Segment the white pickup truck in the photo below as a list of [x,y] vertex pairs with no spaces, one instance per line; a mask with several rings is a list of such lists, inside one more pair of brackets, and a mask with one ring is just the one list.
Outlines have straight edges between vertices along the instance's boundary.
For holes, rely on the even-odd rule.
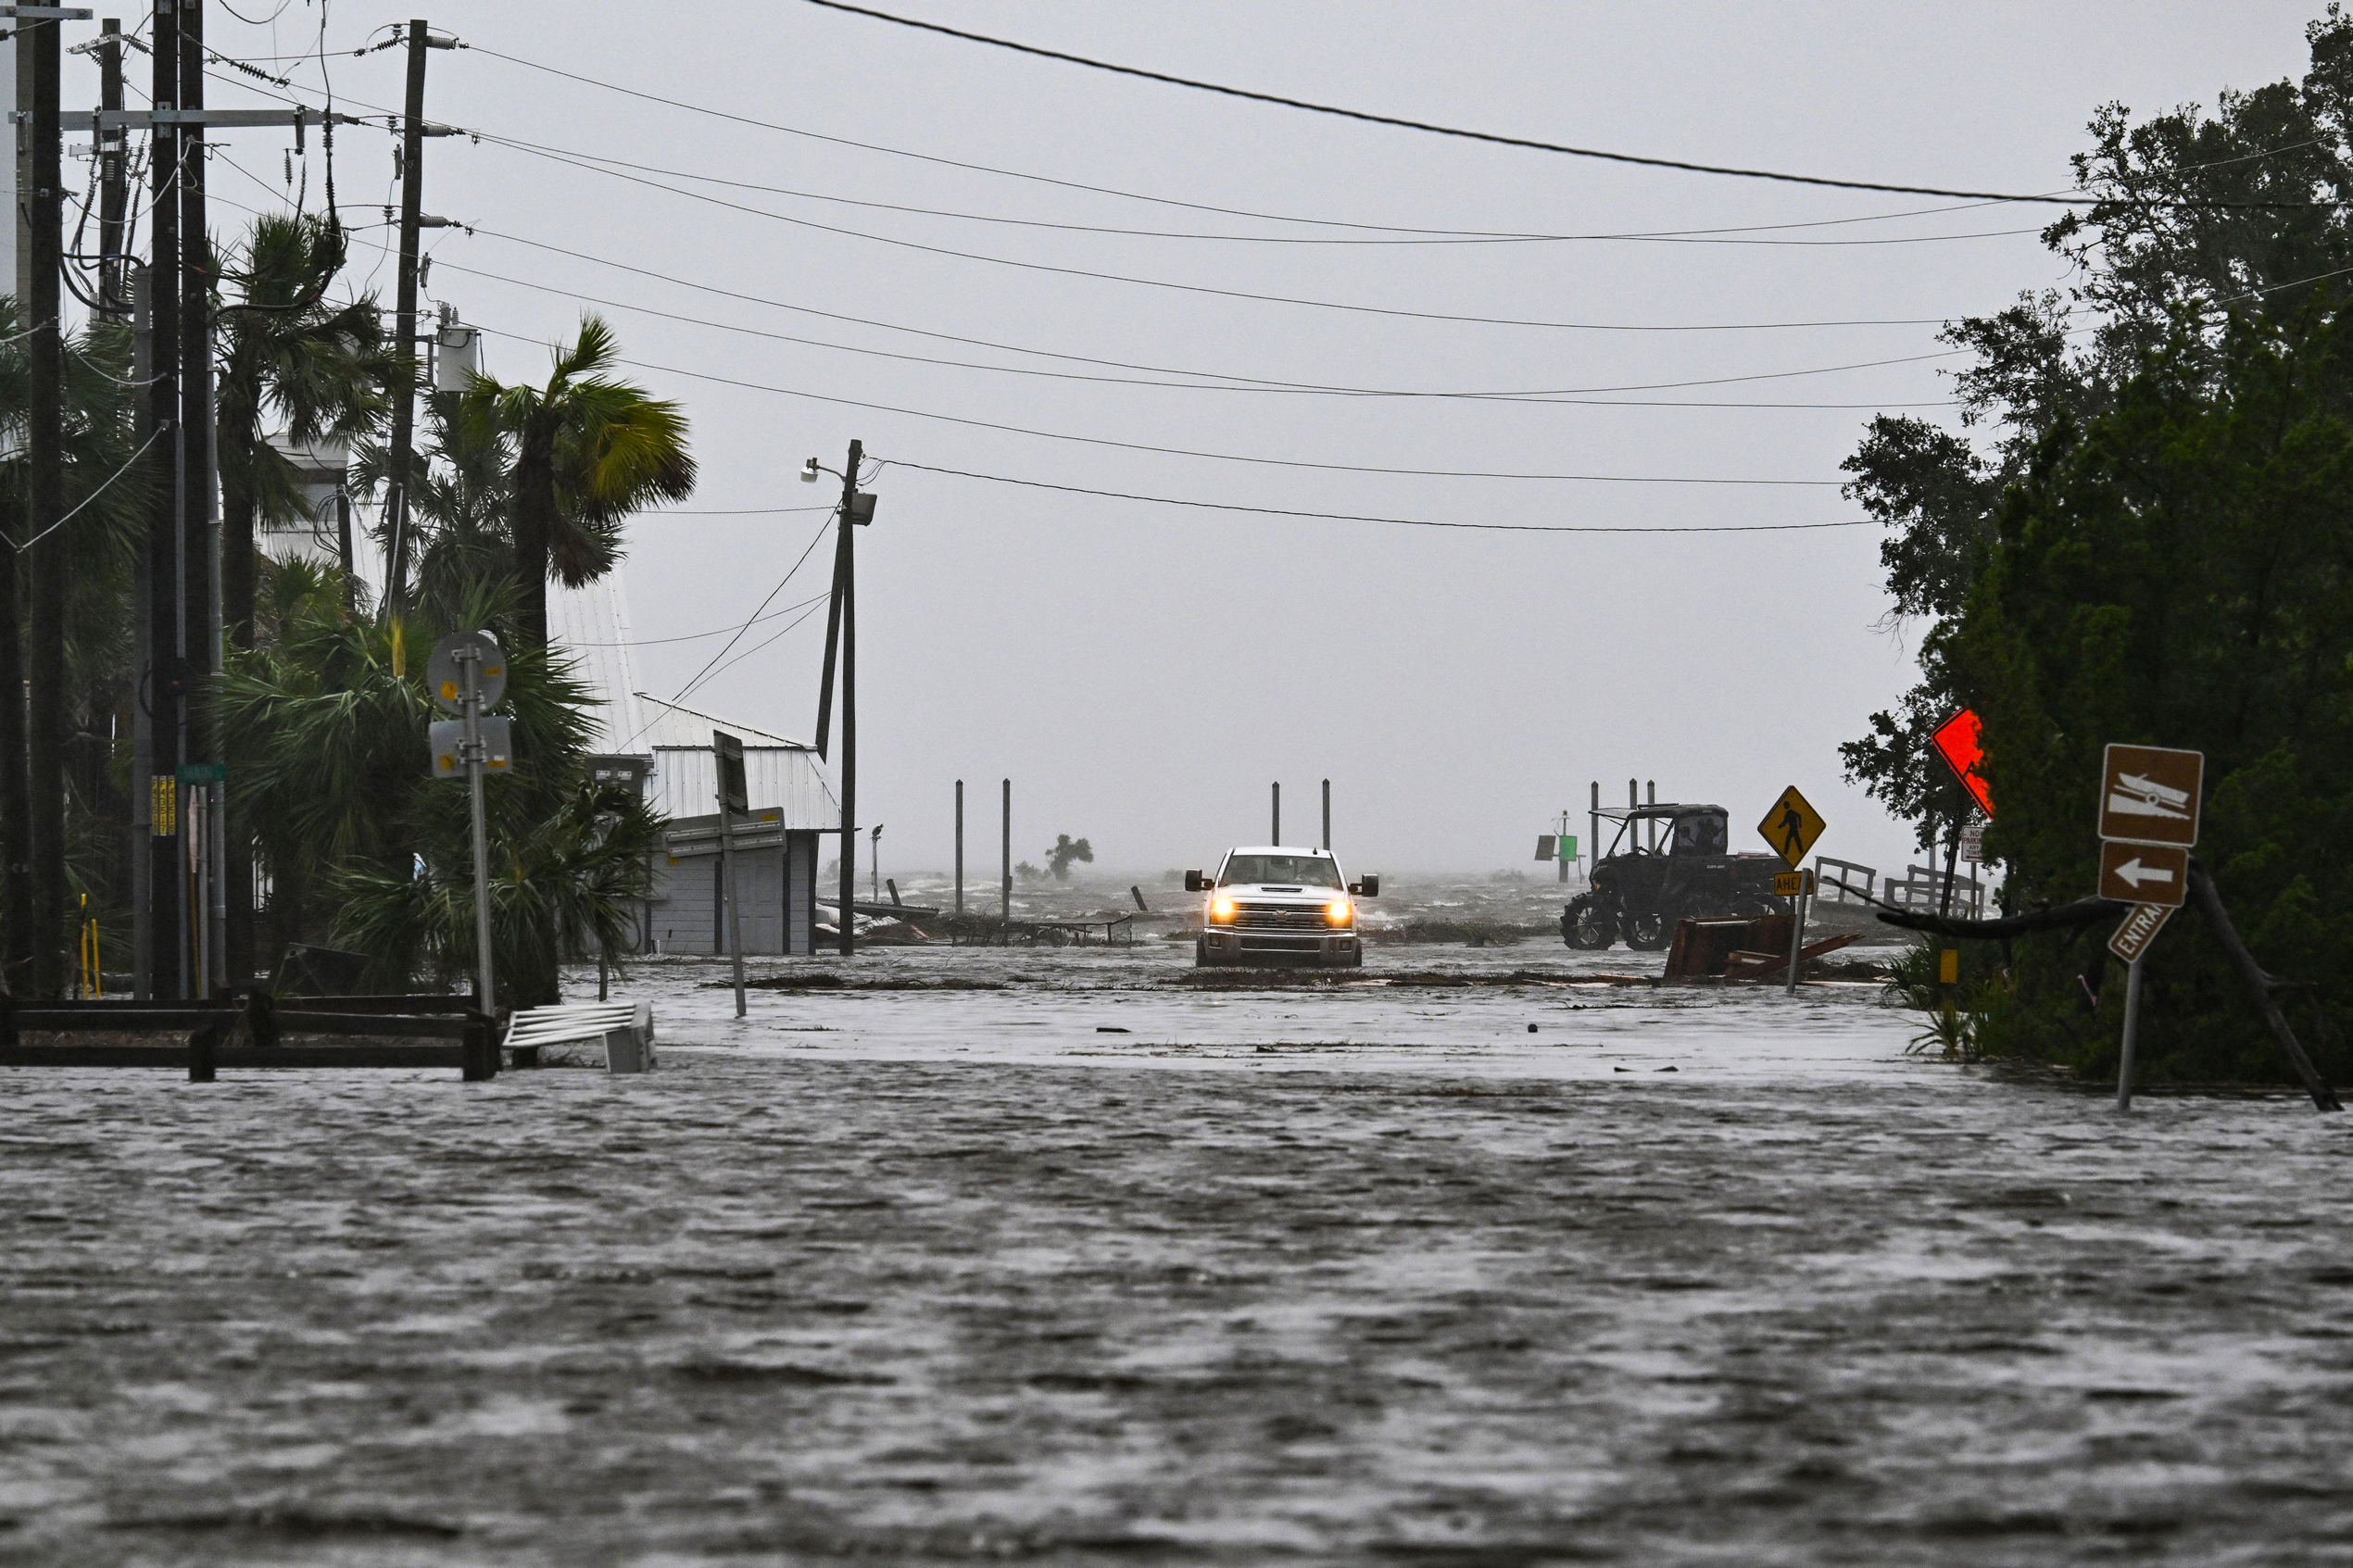
[[1202,929],[1196,953],[1198,967],[1277,964],[1358,968],[1364,960],[1353,899],[1378,896],[1378,876],[1368,875],[1353,884],[1346,881],[1335,858],[1327,850],[1274,847],[1239,847],[1229,850],[1214,876],[1189,870],[1184,874],[1187,892],[1205,894]]

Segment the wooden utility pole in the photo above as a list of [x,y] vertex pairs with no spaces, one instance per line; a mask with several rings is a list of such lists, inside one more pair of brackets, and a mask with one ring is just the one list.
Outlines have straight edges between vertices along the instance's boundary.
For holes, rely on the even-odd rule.
[[[99,297],[104,315],[120,321],[132,313],[127,262],[122,253],[128,193],[127,131],[113,129],[99,132],[93,153],[99,160],[99,230],[100,241]],[[101,69],[101,109],[117,111],[123,107],[123,59],[120,19],[109,18],[102,19],[98,59]]]
[[423,112],[428,26],[421,18],[408,24],[406,92],[400,171],[402,189],[396,309],[396,342],[389,482],[387,489],[387,572],[384,603],[386,613],[405,606],[409,546],[409,481],[413,458],[419,257],[422,211]]
[[839,603],[842,746],[840,771],[842,824],[840,859],[839,951],[846,957],[854,953],[854,834],[857,822],[855,803],[857,777],[856,726],[856,659],[854,590],[854,534],[858,473],[862,460],[862,443],[854,439],[849,444],[840,511],[837,551],[837,598]]
[[[179,143],[181,393],[182,464],[179,483],[183,637],[182,761],[209,764],[220,760],[205,689],[219,667],[220,564],[213,510],[212,257],[209,249],[205,135],[200,123],[184,130]],[[205,870],[197,884],[197,956],[190,992],[197,997],[216,994],[231,981],[221,938],[226,912],[224,787],[215,779],[191,785],[205,796],[196,857]],[[179,101],[183,112],[204,109],[206,71],[203,0],[182,0],[179,22]]]
[[963,913],[964,850],[964,782],[959,778],[955,784],[955,839],[954,877],[955,912],[960,916]]
[[64,688],[64,604],[68,590],[67,539],[57,528],[64,516],[63,432],[63,354],[60,320],[61,247],[60,21],[19,18],[16,36],[20,90],[29,85],[27,152],[19,161],[18,219],[30,229],[21,246],[31,275],[22,281],[29,374],[27,451],[30,471],[24,546],[19,562],[29,604],[27,665],[31,701],[27,734],[33,940],[31,994],[44,997],[62,996],[67,982],[64,744],[67,694]]
[[[146,948],[141,955],[152,995],[190,997],[184,862],[179,830],[177,769],[183,758],[183,641],[179,489],[183,464],[180,426],[180,223],[174,194],[181,159],[179,127],[157,123],[151,128],[150,261],[146,272],[153,384],[147,389],[150,430],[170,433],[150,448],[153,490],[146,550],[148,652],[139,681],[149,721],[151,752],[148,775],[135,785],[146,789],[153,812],[147,841],[149,914]],[[151,16],[151,100],[157,109],[179,107],[179,6],[175,0],[155,0]]]
[[1010,942],[1010,901],[1013,884],[1013,863],[1011,848],[1011,782],[1009,777],[1002,781],[1001,822],[1001,868],[1000,889],[1001,906],[1000,918],[1006,940]]

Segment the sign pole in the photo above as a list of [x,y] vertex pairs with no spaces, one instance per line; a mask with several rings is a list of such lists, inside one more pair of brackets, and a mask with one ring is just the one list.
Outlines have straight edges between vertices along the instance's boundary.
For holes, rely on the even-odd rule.
[[2142,959],[2136,956],[2127,966],[2125,1004],[2117,1098],[2117,1108],[2120,1112],[2132,1110],[2133,1081],[2136,1041],[2142,994]]
[[[713,731],[713,754],[723,894],[725,902],[736,1018],[747,1017],[747,1009],[740,920],[740,901],[737,895],[732,819],[736,809],[749,810],[741,740],[724,732]],[[846,826],[842,839],[844,859],[854,862],[854,841]],[[850,917],[846,898],[841,919],[846,925]]]
[[720,808],[720,839],[724,892],[727,912],[729,945],[732,959],[736,1015],[739,1019],[747,1016],[747,1008],[740,923],[739,901],[736,893],[731,812],[727,809],[723,793]]
[[1802,890],[1792,898],[1793,927],[1788,972],[1785,985],[1785,995],[1795,996],[1807,899],[1806,895]]
[[494,958],[488,881],[484,789],[485,750],[482,730],[483,703],[480,679],[482,648],[471,641],[454,652],[464,680],[463,721],[463,756],[468,774],[476,922],[478,977],[481,1012],[496,1016]]

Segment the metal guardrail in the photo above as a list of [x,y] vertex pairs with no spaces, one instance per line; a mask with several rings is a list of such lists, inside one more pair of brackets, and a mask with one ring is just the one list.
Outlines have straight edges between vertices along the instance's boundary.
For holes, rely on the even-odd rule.
[[[1818,898],[1825,902],[1870,902],[1878,874],[1875,868],[1818,854],[1814,862]],[[1835,875],[1831,868],[1837,868]]]

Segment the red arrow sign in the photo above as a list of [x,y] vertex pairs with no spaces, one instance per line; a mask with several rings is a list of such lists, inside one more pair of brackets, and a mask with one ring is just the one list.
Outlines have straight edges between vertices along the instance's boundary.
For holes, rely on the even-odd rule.
[[1994,813],[1988,785],[1977,770],[1985,754],[1981,739],[1982,722],[1973,710],[1964,709],[1949,719],[1932,734],[1931,744],[1989,818]]

